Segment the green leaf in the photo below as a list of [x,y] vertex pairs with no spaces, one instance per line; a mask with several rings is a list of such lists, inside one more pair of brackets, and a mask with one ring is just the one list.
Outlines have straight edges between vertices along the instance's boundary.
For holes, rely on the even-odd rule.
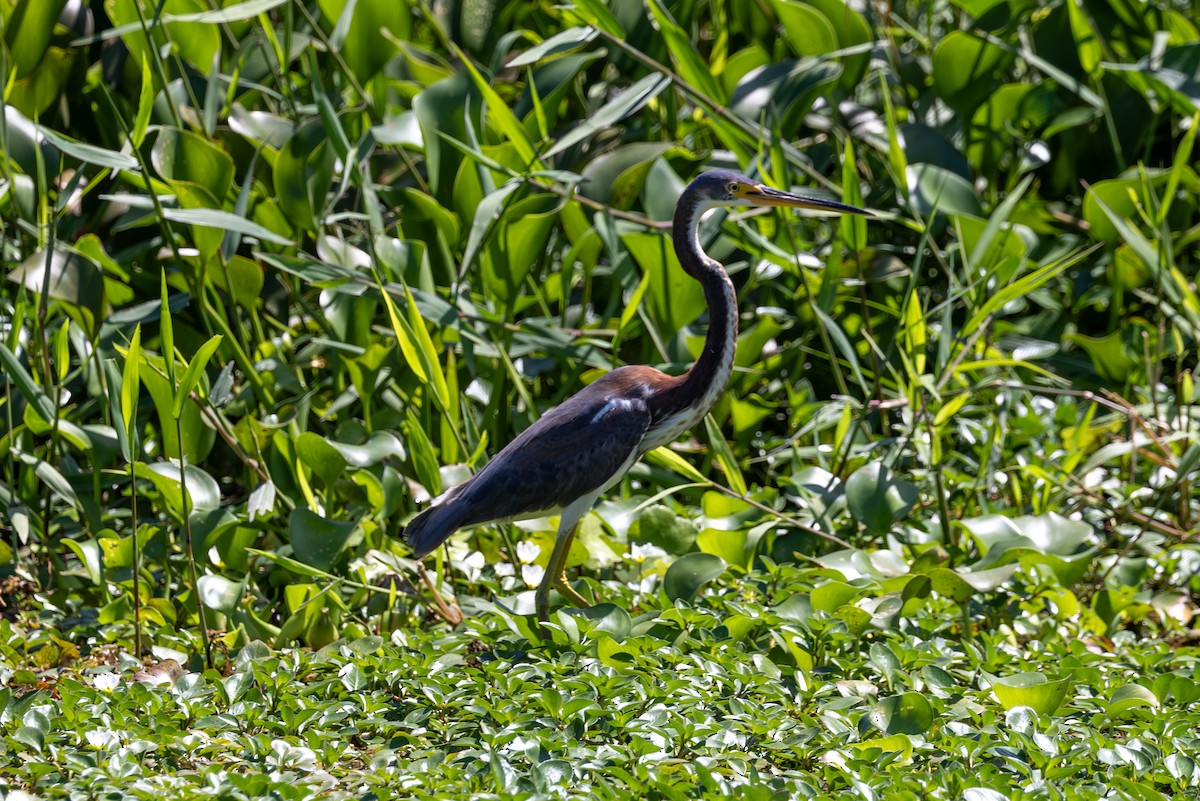
[[197,589],[202,603],[209,608],[223,613],[228,617],[232,617],[240,602],[245,590],[243,582],[236,582],[219,575],[204,575],[199,577]]
[[814,588],[810,597],[810,602],[813,610],[831,613],[843,606],[850,603],[863,593],[863,589],[840,581],[827,581]]
[[1071,689],[1071,680],[1067,678],[1051,681],[1044,673],[1027,672],[996,679],[992,685],[992,690],[1000,704],[1007,710],[1020,706],[1031,707],[1038,715],[1051,715],[1061,707]]
[[1123,685],[1115,690],[1111,696],[1107,710],[1107,715],[1111,718],[1116,718],[1131,709],[1142,707],[1157,710],[1162,705],[1152,691],[1143,686],[1131,683]]
[[[170,510],[178,517],[182,516],[184,509],[184,498],[180,488],[180,473],[179,466],[172,462],[162,461],[147,463],[138,461],[134,463],[135,474],[138,478],[151,481],[160,494]],[[219,485],[211,475],[197,466],[188,464],[184,472],[187,489],[187,508],[189,513],[214,511],[219,508],[221,499]]]
[[705,415],[705,426],[710,447],[716,460],[721,467],[732,490],[743,497],[748,494],[748,489],[739,465],[722,433],[716,424],[711,415]]
[[221,148],[196,134],[178,129],[167,127],[160,130],[151,151],[151,162],[159,174],[170,184],[185,183],[203,187],[218,204],[222,203],[231,189],[234,175],[234,164],[232,158]]
[[232,232],[255,238],[263,242],[286,246],[295,245],[292,241],[259,224],[235,214],[218,209],[204,208],[189,208],[185,209],[165,208],[162,215],[165,219],[186,224]]
[[340,451],[324,437],[312,432],[303,432],[295,439],[295,451],[300,460],[315,472],[327,486],[332,486],[345,470],[348,464]]
[[38,67],[50,43],[54,27],[67,0],[44,0],[44,2],[18,2],[11,10],[4,26],[4,40],[13,59],[10,68],[15,67],[14,78],[19,80],[29,75]]
[[667,596],[671,601],[684,600],[690,601],[694,599],[702,586],[722,575],[726,568],[726,563],[721,558],[714,555],[702,553],[691,553],[679,558],[667,570],[663,580],[663,586]]
[[678,24],[660,0],[648,0],[649,9],[666,43],[668,50],[680,76],[710,100],[720,104],[725,102],[724,92],[714,76],[711,68],[695,49],[691,38]]
[[[366,85],[387,63],[397,52],[396,42],[409,40],[412,11],[408,3],[391,0],[355,0],[348,28],[343,41],[337,44],[337,48],[353,75],[361,85]],[[319,0],[318,4],[326,20],[339,23],[348,4],[348,0]],[[380,28],[388,29],[390,35],[381,35]]]
[[667,77],[654,73],[650,73],[634,84],[625,89],[614,99],[607,103],[562,137],[552,146],[541,155],[546,160],[594,136],[599,132],[641,109],[644,105],[664,91],[671,83]]
[[991,92],[995,75],[1013,57],[1003,49],[986,41],[972,32],[953,30],[939,40],[934,49],[931,73],[934,87],[938,94],[949,106],[962,115],[967,115]]
[[629,537],[631,541],[649,543],[661,548],[669,555],[682,555],[691,550],[696,543],[697,535],[697,527],[688,519],[677,515],[664,505],[655,505],[643,511],[630,527]]
[[75,141],[45,126],[35,123],[35,127],[41,136],[60,151],[78,160],[100,167],[118,170],[139,171],[139,163],[134,157],[94,145]]
[[223,335],[216,334],[201,346],[192,357],[175,390],[172,412],[177,419],[181,414],[184,404],[193,389],[198,385],[209,360],[220,344]]
[[51,252],[48,266],[46,251],[37,251],[7,275],[8,280],[23,285],[32,292],[40,294],[44,290],[51,298],[78,308],[86,313],[84,320],[86,329],[93,331],[103,319],[106,305],[104,280],[99,265],[77,252],[59,247]]
[[319,121],[311,120],[298,128],[278,153],[273,172],[275,193],[284,214],[293,225],[303,230],[314,233],[320,229],[320,216],[324,211],[326,195],[331,186],[336,156]]
[[868,711],[868,719],[873,727],[888,735],[904,734],[909,735],[924,734],[933,726],[934,712],[932,705],[922,694],[915,692],[907,692],[900,695],[883,698]]
[[724,562],[748,569],[753,556],[753,550],[750,546],[748,532],[736,530],[725,530],[713,528],[705,528],[696,536],[696,545],[702,553],[714,555],[720,557]]
[[845,490],[849,509],[857,521],[876,534],[884,534],[891,530],[892,526],[906,515],[918,499],[918,488],[910,482],[892,476],[883,462],[871,462],[858,469],[847,479]]
[[0,366],[3,366],[5,374],[15,383],[18,392],[47,425],[55,419],[55,404],[27,370],[18,357],[4,344],[0,342]]
[[93,584],[99,585],[103,579],[101,552],[99,543],[94,537],[87,540],[77,540],[69,539],[63,540],[69,549],[73,551],[84,566]]
[[137,449],[133,446],[138,440],[136,433],[136,425],[139,389],[139,369],[142,358],[141,349],[141,334],[140,323],[137,323],[126,354],[121,375],[120,396],[120,414],[127,436],[131,452],[125,454],[126,461],[133,461],[132,451]]
[[349,543],[358,528],[354,523],[327,519],[305,508],[296,508],[290,514],[288,520],[288,534],[294,556],[301,562],[323,571],[328,572],[338,557]]

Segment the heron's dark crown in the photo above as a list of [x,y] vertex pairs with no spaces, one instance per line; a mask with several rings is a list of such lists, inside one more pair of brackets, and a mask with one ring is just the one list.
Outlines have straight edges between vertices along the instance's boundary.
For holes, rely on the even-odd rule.
[[758,183],[746,177],[728,170],[717,169],[707,171],[698,176],[690,183],[685,192],[693,193],[698,199],[721,203],[726,202],[732,203],[736,200],[730,189],[735,185],[754,185]]

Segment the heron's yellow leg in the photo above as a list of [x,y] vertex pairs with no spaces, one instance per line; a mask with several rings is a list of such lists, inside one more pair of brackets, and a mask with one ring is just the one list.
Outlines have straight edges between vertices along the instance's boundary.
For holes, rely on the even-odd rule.
[[577,607],[586,607],[591,605],[568,584],[565,574],[565,568],[571,545],[578,528],[578,521],[568,531],[557,538],[543,577],[535,593],[535,608],[539,622],[548,622],[550,588],[556,589]]

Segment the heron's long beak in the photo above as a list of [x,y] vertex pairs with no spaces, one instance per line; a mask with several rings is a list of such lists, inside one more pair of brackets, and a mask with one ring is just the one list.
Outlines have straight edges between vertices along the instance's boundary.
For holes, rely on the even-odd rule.
[[874,216],[871,212],[857,207],[833,201],[786,192],[759,184],[745,187],[740,194],[754,205],[763,206],[783,206],[835,213]]

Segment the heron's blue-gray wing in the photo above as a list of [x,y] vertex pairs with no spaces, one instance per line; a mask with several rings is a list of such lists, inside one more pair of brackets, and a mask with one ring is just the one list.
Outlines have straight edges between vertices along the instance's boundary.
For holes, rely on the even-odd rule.
[[547,413],[495,456],[481,471],[413,520],[404,532],[417,558],[430,552],[459,528],[496,520],[516,519],[563,507],[612,483],[634,460],[653,418],[643,398],[615,395],[601,379]]

